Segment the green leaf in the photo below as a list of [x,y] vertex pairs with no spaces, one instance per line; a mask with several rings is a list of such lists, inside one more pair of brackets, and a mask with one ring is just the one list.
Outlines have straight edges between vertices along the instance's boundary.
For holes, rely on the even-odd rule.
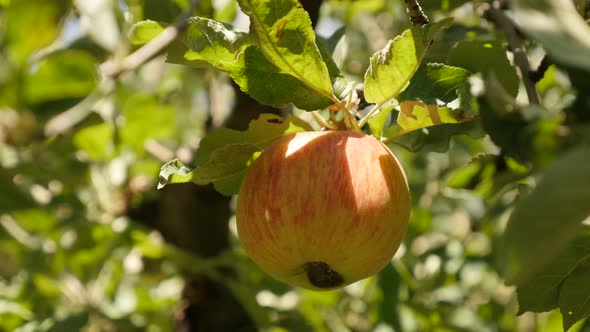
[[33,199],[28,191],[15,185],[13,178],[15,174],[4,169],[0,168],[0,213],[8,212],[13,210],[17,210],[31,208],[36,206],[36,203]]
[[114,132],[112,127],[105,123],[94,125],[84,128],[76,132],[72,139],[74,145],[88,155],[89,158],[95,161],[108,161],[113,151],[112,141]]
[[559,296],[559,304],[563,319],[563,325],[564,331],[566,331],[577,322],[585,318],[590,316],[590,288],[588,282],[590,279],[590,265],[588,262],[590,257],[590,253],[586,258],[585,262],[576,268],[576,269],[563,283]]
[[459,135],[467,135],[473,138],[480,138],[484,136],[484,132],[481,129],[480,121],[469,121],[456,124],[444,124],[412,131],[410,132],[405,132],[397,125],[392,125],[383,132],[383,140],[389,141],[389,144],[395,144],[414,152],[421,150],[426,151],[438,152],[442,153],[447,151],[450,146],[450,140],[452,136]]
[[432,10],[439,10],[448,11],[460,6],[470,1],[466,0],[449,0],[445,1],[427,0],[421,0],[420,4],[423,10],[427,11]]
[[169,48],[167,61],[196,67],[208,65],[227,72],[243,91],[262,104],[270,105],[274,107],[283,107],[292,103],[300,109],[313,110],[324,108],[333,103],[330,99],[321,95],[287,72],[274,65],[264,56],[259,48],[251,44],[248,34],[233,31],[220,23],[204,18],[192,18],[188,29],[182,36],[182,43],[175,43]]
[[285,135],[299,132],[312,130],[308,123],[292,115],[285,118],[272,114],[261,114],[257,119],[250,122],[249,127],[246,131],[239,131],[225,128],[221,128],[210,133],[202,140],[196,153],[195,159],[196,165],[200,165],[208,161],[214,151],[227,145],[232,144],[249,144],[255,146],[260,150],[263,150],[276,140]]
[[272,114],[262,114],[258,119],[251,122],[248,130],[242,132],[225,128],[221,128],[207,135],[201,142],[195,158],[197,167],[192,171],[179,161],[174,160],[164,165],[160,172],[158,188],[162,188],[165,184],[192,182],[196,184],[204,184],[213,183],[216,189],[221,193],[227,195],[237,194],[244,176],[249,166],[261,151],[277,139],[288,134],[312,129],[307,123],[298,118],[291,116],[285,119]]
[[391,105],[380,109],[379,112],[368,121],[369,127],[370,125],[371,134],[378,139],[381,139],[384,127],[387,120],[395,106]]
[[54,228],[57,222],[54,215],[47,210],[39,209],[29,209],[13,212],[12,214],[20,226],[28,232],[46,232]]
[[394,39],[389,41],[385,47],[373,55],[370,60],[370,65],[365,75],[365,99],[370,103],[382,104],[401,93],[408,85],[410,80],[418,68],[434,36],[441,30],[450,24],[451,20],[444,20],[434,24],[405,31]]
[[[562,120],[559,114],[547,110],[537,105],[533,105],[521,108],[512,97],[508,95],[497,80],[493,77],[487,80],[485,99],[479,103],[483,127],[495,144],[501,148],[503,153],[521,162],[529,162],[543,159],[545,155],[551,154],[555,147],[555,137],[559,126]],[[548,145],[542,142],[548,142]]]
[[140,21],[133,25],[130,31],[130,40],[132,44],[138,46],[146,44],[154,38],[163,31],[166,27],[165,23],[147,20],[148,21]]
[[590,38],[590,28],[587,23],[579,14],[572,1],[566,0],[520,0],[514,2],[514,12],[521,28],[529,35],[541,43],[544,49],[556,63],[579,68],[590,71]]
[[378,284],[381,295],[381,299],[377,302],[379,306],[378,309],[378,314],[379,320],[385,322],[389,325],[394,328],[394,331],[402,331],[400,316],[399,311],[397,308],[400,301],[400,288],[402,281],[402,279],[398,271],[394,268],[393,264],[387,264],[383,270],[378,273]]
[[83,97],[89,94],[97,84],[98,78],[95,61],[91,55],[82,51],[69,50],[52,54],[44,59],[39,63],[39,67],[32,71],[32,74],[26,77],[25,93],[27,101],[34,104],[49,101],[61,100],[62,99]]
[[465,85],[467,85],[467,79],[471,73],[463,68],[436,63],[429,63],[421,66],[412,78],[409,85],[400,95],[398,99],[401,101],[408,100],[417,100],[429,104],[436,104],[438,100],[448,103],[459,97],[459,90]]
[[457,66],[463,68],[473,73],[480,72],[486,74],[493,73],[498,80],[509,94],[514,97],[518,94],[519,80],[514,68],[510,63],[507,57],[506,50],[499,42],[476,41],[463,41],[459,43],[452,50],[448,57],[448,65]]
[[123,101],[122,113],[125,117],[125,121],[120,131],[121,139],[122,143],[128,145],[137,152],[144,152],[144,144],[147,139],[162,139],[172,137],[174,133],[175,119],[175,114],[170,106],[160,104],[158,100],[153,96],[136,94]]
[[453,17],[448,17],[436,22],[427,24],[421,27],[421,32],[420,39],[416,39],[421,41],[423,45],[429,46],[429,45],[439,33],[450,26],[453,22]]
[[[189,48],[181,57],[192,63],[206,63],[218,69],[231,72],[243,66],[243,62],[238,64],[235,63],[240,55],[244,52],[245,48],[251,45],[249,35],[243,32],[237,32],[227,28],[225,25],[210,19],[198,17],[189,18],[189,26],[182,36],[182,42]],[[178,54],[173,53],[172,58],[167,61],[176,62],[170,60],[181,58]]]
[[423,45],[416,45],[413,35],[415,33],[410,30],[406,30],[403,34],[390,41],[384,48],[373,55],[370,60],[370,66],[365,75],[364,88],[365,98],[367,102],[381,104],[396,96],[405,89],[414,73],[417,69],[425,52]]
[[64,0],[51,1],[39,0],[31,0],[27,1],[10,1],[9,5],[3,17],[6,21],[6,30],[5,32],[6,40],[3,45],[9,45],[9,53],[17,63],[24,63],[31,53],[40,48],[49,45],[58,35],[60,31],[59,24],[62,18],[66,13],[70,5],[70,1]]
[[507,185],[511,185],[531,174],[528,168],[520,164],[513,159],[491,154],[484,154],[476,157],[468,164],[453,171],[450,176],[447,185],[452,188],[469,189],[478,195],[485,198],[491,197],[499,192]]
[[[465,122],[470,122],[478,118],[468,117],[460,110],[453,110],[447,107],[440,107],[434,104],[428,104],[418,101],[404,101],[400,103],[400,111],[397,115],[396,123],[384,130],[382,136],[387,142],[391,141],[401,145],[413,151],[421,149],[423,145],[428,143],[436,151],[442,152],[447,150],[449,142],[450,136],[462,133],[463,127],[459,126],[453,129],[452,124],[457,124]],[[446,125],[446,127],[441,129],[436,129],[436,127]],[[467,131],[471,130],[472,126],[466,126]]]
[[171,22],[181,14],[182,14],[182,10],[186,8],[187,1],[179,0],[142,0],[143,8],[143,15],[145,19],[154,20],[154,21]]
[[568,246],[581,231],[581,222],[590,215],[590,185],[590,169],[587,164],[590,159],[590,147],[581,145],[571,149],[558,159],[545,171],[541,180],[529,195],[519,200],[509,220],[504,234],[505,246],[508,261],[505,275],[508,282],[515,284],[523,284],[529,280]]
[[469,84],[462,84],[458,89],[457,94],[459,95],[459,99],[460,103],[459,108],[464,112],[466,116],[472,117],[476,116],[480,113],[479,110],[479,105],[476,98],[471,93]]
[[[577,266],[590,256],[589,236],[585,235],[576,240],[576,243],[568,248],[557,257],[541,271],[533,275],[531,279],[527,281],[517,285],[517,292],[519,307],[519,314],[529,311],[536,312],[543,312],[551,310],[561,306],[563,311],[563,304],[560,304],[560,297],[564,300],[568,298],[566,289],[562,288],[562,284],[571,277],[578,274]],[[585,287],[579,287],[575,292],[580,292]]]
[[233,22],[235,19],[238,11],[238,7],[236,2],[232,1],[229,1],[225,3],[225,5],[221,8],[216,8],[213,14],[214,14],[214,18],[216,21],[225,22]]
[[255,153],[260,151],[257,147],[249,144],[230,144],[212,152],[209,159],[204,163],[193,170],[188,169],[184,164],[178,160],[174,160],[163,165],[160,172],[158,190],[167,184],[191,182],[201,185],[212,183],[219,192],[226,195],[232,195],[238,193],[241,180],[250,164],[257,156]]
[[88,311],[83,311],[83,312],[71,315],[59,320],[55,321],[53,325],[45,331],[48,332],[78,331],[83,329],[88,323],[90,315]]
[[586,21],[580,15],[572,2],[565,0],[544,0],[538,1],[523,0],[515,2],[514,11],[519,23],[525,33],[537,42],[545,49],[550,60],[558,65],[560,69],[566,71],[572,84],[578,92],[574,104],[567,108],[568,116],[578,122],[590,122],[590,113],[587,106],[590,102],[590,96],[586,93],[580,93],[590,90],[590,64],[587,59],[590,55],[590,29]]
[[240,58],[241,62],[236,63],[238,67],[230,71],[230,75],[235,82],[240,86],[240,89],[262,104],[270,105],[274,107],[283,107],[292,103],[298,108],[310,111],[325,108],[333,103],[330,99],[317,93],[305,85],[298,79],[282,71],[277,67],[269,63],[257,47],[251,46],[245,50],[244,54]]
[[278,1],[262,0],[238,0],[242,11],[250,17],[250,35],[260,48],[266,58],[283,71],[291,75],[319,94],[328,97],[332,97],[332,86],[327,67],[316,44],[316,37],[308,14],[297,0],[282,0]]
[[427,104],[417,101],[405,101],[400,104],[400,112],[397,119],[397,123],[402,130],[406,132],[437,125],[451,123],[458,123],[472,120],[472,118],[468,118],[463,116],[462,112],[453,110],[447,107],[441,107],[431,104]]

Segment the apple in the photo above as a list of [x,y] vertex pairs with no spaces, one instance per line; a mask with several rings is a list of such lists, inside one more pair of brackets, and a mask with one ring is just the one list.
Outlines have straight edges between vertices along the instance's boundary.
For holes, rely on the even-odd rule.
[[391,151],[374,137],[350,131],[324,131],[320,132],[302,132],[285,136],[274,142],[254,161],[243,181],[237,201],[236,214],[238,235],[247,253],[260,268],[275,278],[289,284],[315,290],[325,290],[338,288],[377,273],[389,262],[397,250],[407,229],[410,211],[410,195],[406,177],[401,165]]

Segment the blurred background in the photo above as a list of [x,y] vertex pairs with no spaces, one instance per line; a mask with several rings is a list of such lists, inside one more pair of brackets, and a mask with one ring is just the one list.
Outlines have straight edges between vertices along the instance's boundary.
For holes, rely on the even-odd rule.
[[[521,187],[512,176],[519,173],[519,164],[508,165],[492,154],[499,152],[477,126],[459,132],[431,136],[394,148],[407,172],[413,197],[413,209],[408,235],[392,262],[378,275],[336,291],[316,292],[290,287],[270,279],[249,260],[236,237],[232,197],[224,197],[209,186],[171,185],[156,191],[160,165],[176,157],[190,166],[202,136],[220,126],[243,130],[259,113],[304,114],[291,108],[273,109],[251,100],[232,84],[224,73],[211,69],[198,69],[165,63],[165,53],[157,56],[135,70],[113,77],[101,71],[106,60],[123,58],[137,48],[130,37],[133,24],[142,20],[173,22],[189,5],[187,0],[0,0],[0,331],[460,331],[561,331],[560,312],[517,315],[518,307],[513,288],[505,286],[499,274],[499,240],[513,202]],[[410,26],[402,0],[303,0],[320,37],[328,38],[344,27],[345,37],[339,42],[333,55],[347,78],[361,82],[372,54]],[[478,7],[486,1],[421,1],[432,21],[453,16],[455,23],[438,38],[427,57],[429,62],[444,62],[451,47],[461,40],[503,41],[503,35],[479,16]],[[232,0],[201,0],[195,12],[247,31],[249,22]],[[545,105],[558,108],[574,97],[567,78],[552,68],[538,86]],[[541,59],[533,47],[529,56],[536,65]],[[589,331],[582,321],[571,330]]]

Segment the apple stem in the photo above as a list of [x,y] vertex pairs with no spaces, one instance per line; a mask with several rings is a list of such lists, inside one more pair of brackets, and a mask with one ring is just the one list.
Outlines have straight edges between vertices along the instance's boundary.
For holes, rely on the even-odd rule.
[[330,130],[337,130],[338,128],[332,124],[328,123],[319,113],[318,111],[311,111],[312,115],[317,123],[321,126]]
[[352,115],[350,111],[353,105],[354,89],[350,89],[347,97],[345,103],[341,100],[334,104],[338,109],[344,113],[344,117],[343,122],[344,126],[347,130],[351,130],[357,132],[362,132],[356,120]]

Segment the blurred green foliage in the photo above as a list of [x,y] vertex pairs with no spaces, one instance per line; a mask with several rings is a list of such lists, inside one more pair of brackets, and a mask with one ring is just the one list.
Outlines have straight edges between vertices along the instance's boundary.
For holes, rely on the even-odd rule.
[[[253,264],[238,243],[233,216],[222,221],[230,240],[214,258],[184,247],[162,234],[162,225],[152,223],[150,203],[165,201],[163,192],[156,189],[161,165],[175,158],[190,166],[202,165],[221,141],[264,148],[269,137],[315,124],[309,114],[286,104],[290,102],[309,110],[327,100],[309,91],[330,89],[321,79],[301,84],[300,72],[285,72],[276,58],[268,60],[252,41],[237,43],[245,61],[224,68],[220,58],[240,53],[216,53],[219,49],[203,44],[205,52],[192,54],[198,66],[181,66],[173,63],[190,64],[191,43],[231,29],[229,25],[210,25],[212,18],[242,30],[248,29],[235,1],[200,1],[195,11],[201,26],[191,26],[184,38],[142,66],[115,79],[104,75],[102,64],[109,59],[119,60],[151,39],[190,5],[188,1],[172,0],[78,1],[0,0],[0,331],[175,331],[189,297],[186,292],[192,276],[203,276],[226,288],[260,331],[562,331],[590,331],[585,319],[590,314],[587,229],[579,222],[590,215],[588,153],[590,138],[588,95],[589,30],[573,6],[562,1],[516,1],[512,9],[530,40],[525,46],[535,67],[546,52],[554,62],[536,86],[544,106],[529,106],[503,32],[480,16],[484,1],[421,1],[433,23],[449,17],[454,20],[432,40],[421,66],[398,101],[421,101],[470,115],[470,122],[423,125],[389,143],[405,167],[414,200],[410,227],[401,249],[382,273],[335,292],[314,292],[290,287],[270,279]],[[316,30],[326,40],[339,71],[328,65],[327,79],[362,82],[373,54],[410,27],[403,0],[325,0]],[[284,107],[279,112],[300,116],[272,126],[280,129],[262,134],[264,127],[245,132],[220,128],[234,112],[239,98],[228,77],[262,103]],[[400,105],[394,103],[370,122],[372,133],[387,140],[399,134]],[[210,201],[193,221],[206,236]],[[556,24],[558,36],[534,21],[536,12]],[[190,237],[194,226],[176,225]],[[203,66],[203,61],[219,61],[215,68]],[[176,215],[159,216],[171,225]],[[220,312],[220,319],[232,319],[229,313]],[[310,55],[328,62],[324,53]],[[570,19],[579,29],[567,29]]]

